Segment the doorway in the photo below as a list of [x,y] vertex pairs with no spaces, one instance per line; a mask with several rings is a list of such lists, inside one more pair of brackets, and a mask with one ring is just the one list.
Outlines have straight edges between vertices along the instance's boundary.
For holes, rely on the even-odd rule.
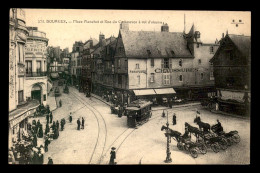
[[38,100],[40,104],[42,103],[41,100],[41,87],[38,85],[34,85],[32,89],[31,94],[32,99]]

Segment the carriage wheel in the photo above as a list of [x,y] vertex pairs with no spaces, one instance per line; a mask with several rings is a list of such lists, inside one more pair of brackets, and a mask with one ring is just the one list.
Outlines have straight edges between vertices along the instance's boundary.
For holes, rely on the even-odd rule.
[[240,136],[237,134],[236,134],[232,136],[232,141],[235,143],[239,143],[240,141]]
[[213,144],[212,143],[211,148],[215,153],[218,153],[219,151],[219,145],[217,144]]
[[207,148],[205,144],[201,144],[201,146],[199,146],[200,151],[202,154],[206,154],[207,152]]
[[180,150],[183,150],[184,149],[184,145],[183,147],[182,143],[178,142],[177,144],[177,148]]
[[219,143],[220,147],[222,150],[226,150],[228,146],[228,143],[227,142],[223,137]]
[[193,158],[197,158],[198,157],[198,153],[196,148],[192,148],[191,150],[190,148],[190,153]]

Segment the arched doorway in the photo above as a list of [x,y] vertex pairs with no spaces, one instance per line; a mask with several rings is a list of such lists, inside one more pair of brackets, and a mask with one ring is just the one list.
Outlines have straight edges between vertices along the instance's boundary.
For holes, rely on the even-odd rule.
[[42,96],[42,87],[38,84],[34,84],[36,85],[33,85],[31,92],[31,98],[39,101],[39,103],[42,103],[41,94]]

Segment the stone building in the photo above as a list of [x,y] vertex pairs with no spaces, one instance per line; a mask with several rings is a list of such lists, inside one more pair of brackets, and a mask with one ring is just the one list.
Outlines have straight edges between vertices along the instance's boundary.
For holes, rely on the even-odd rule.
[[224,37],[223,33],[223,37],[220,41],[220,46],[211,61],[213,64],[215,83],[217,91],[217,95],[219,106],[219,110],[221,111],[243,115],[249,114],[250,105],[251,89],[251,75],[250,71],[251,65],[251,37],[249,36],[228,34]]
[[32,115],[35,111],[35,109],[39,106],[39,102],[35,100],[26,100],[26,89],[25,85],[26,81],[25,60],[25,47],[27,38],[29,33],[26,27],[25,14],[24,10],[15,8],[10,8],[9,25],[9,119],[9,147],[11,147],[13,142],[17,140],[17,139],[21,139],[23,133],[26,133],[27,127],[28,117]]
[[29,37],[28,35],[26,45],[25,52],[25,64],[26,76],[25,85],[26,91],[25,96],[30,99],[35,99],[39,101],[39,103],[43,103],[43,105],[47,105],[47,50],[48,40],[46,37],[46,33],[39,31],[37,27],[27,27],[27,28],[29,32]]

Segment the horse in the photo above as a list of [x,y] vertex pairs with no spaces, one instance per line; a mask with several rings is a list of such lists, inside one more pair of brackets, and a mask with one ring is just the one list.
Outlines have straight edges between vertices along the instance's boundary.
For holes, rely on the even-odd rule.
[[210,130],[210,125],[207,123],[202,122],[200,118],[200,116],[196,116],[195,120],[194,118],[194,123],[197,123],[199,126],[200,131],[202,128],[203,130],[203,132],[209,132]]
[[197,128],[192,126],[186,122],[185,123],[185,129],[186,127],[189,133],[190,131],[190,135],[192,133],[195,135],[196,139],[197,142],[199,140],[197,139],[201,136],[203,136],[202,132]]
[[[181,133],[180,132],[173,130],[169,128],[170,132],[170,137],[175,138],[178,143],[181,135]],[[167,130],[167,127],[163,125],[161,128],[161,131],[166,130]]]

